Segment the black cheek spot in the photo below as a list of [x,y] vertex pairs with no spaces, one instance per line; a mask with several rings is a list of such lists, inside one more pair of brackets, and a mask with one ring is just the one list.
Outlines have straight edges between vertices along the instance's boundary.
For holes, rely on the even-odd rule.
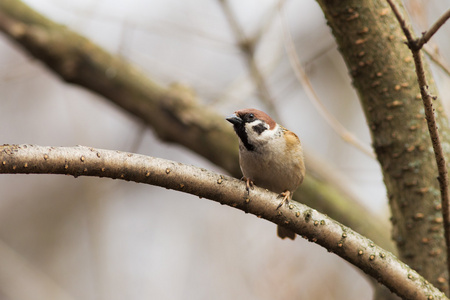
[[260,123],[260,124],[253,126],[252,129],[259,135],[266,130],[267,130],[266,126],[264,124]]

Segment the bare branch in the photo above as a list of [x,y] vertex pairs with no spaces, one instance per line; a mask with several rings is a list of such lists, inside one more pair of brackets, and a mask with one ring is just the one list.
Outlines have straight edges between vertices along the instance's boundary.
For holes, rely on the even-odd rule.
[[408,45],[412,51],[415,50],[417,51],[421,49],[425,43],[427,43],[431,38],[450,17],[450,9],[445,12],[430,28],[428,31],[424,32],[421,38],[419,39],[414,38],[412,33],[409,28],[410,27],[406,24],[406,20],[403,17],[399,10],[396,6],[391,0],[387,0],[387,1],[395,15],[408,41]]
[[450,76],[450,68],[439,54],[432,51],[429,46],[425,44],[423,48],[424,51],[431,60],[432,61],[444,72],[448,75],[446,76]]
[[[47,299],[50,290],[52,299],[65,300],[74,300],[78,299],[72,292],[64,288],[59,280],[55,278],[43,270],[42,266],[38,265],[27,259],[19,252],[2,239],[0,239],[0,254],[2,258],[2,266],[0,269],[0,274],[1,278],[9,278],[6,284],[3,283],[1,288],[3,296],[8,299]],[[25,285],[28,288],[24,289]]]
[[[449,187],[447,166],[436,122],[432,100],[434,99],[428,91],[428,87],[421,55],[420,50],[424,43],[415,40],[404,19],[400,12],[392,0],[387,0],[393,11],[407,39],[409,47],[412,53],[416,69],[416,73],[423,103],[429,132],[432,143],[438,170],[438,179],[440,188],[445,235],[445,239],[447,248],[447,269],[450,274],[450,208]],[[428,38],[429,39],[450,16],[449,12],[447,12],[437,23],[433,25],[431,33]],[[449,287],[450,285],[450,275],[448,279]],[[445,21],[443,17],[448,15]]]
[[252,37],[255,43],[259,43],[262,38],[266,32],[270,29],[276,19],[278,13],[277,8],[278,7],[283,7],[286,2],[287,1],[283,1],[280,3],[274,3],[273,6],[268,9],[267,8],[267,13],[265,17],[261,17],[264,23],[259,26],[256,33],[254,33],[253,37]]
[[425,32],[422,36],[417,42],[417,47],[420,48],[431,39],[431,38],[450,17],[450,9],[449,9],[431,26],[429,30]]
[[404,19],[396,5],[390,0],[387,0],[387,1],[390,6],[404,33],[408,41],[408,42],[414,40],[414,39],[411,32],[407,26],[405,19]]
[[406,299],[447,299],[445,295],[392,254],[376,245],[371,241],[327,216],[302,204],[293,201],[277,210],[280,200],[277,194],[255,186],[248,196],[245,183],[232,177],[222,175],[200,168],[162,159],[136,154],[78,146],[79,147],[46,147],[30,145],[2,145],[0,149],[0,173],[7,174],[64,174],[68,175],[106,177],[155,185],[210,199],[229,206],[234,207],[290,229],[311,241],[322,246],[353,264],[385,285],[393,292]]
[[[255,58],[255,53],[256,39],[251,39],[247,38],[243,30],[233,12],[227,0],[219,0],[220,3],[225,15],[237,41],[239,47],[244,54],[251,75],[258,89],[261,99],[275,119],[280,120],[280,118],[275,105],[273,96],[271,94],[266,78],[258,65]],[[258,34],[258,41],[260,38],[261,33]]]
[[294,44],[290,32],[287,27],[286,20],[281,7],[284,1],[280,1],[279,8],[283,32],[285,48],[292,68],[299,82],[301,83],[308,98],[323,118],[338,135],[346,142],[352,145],[368,156],[374,159],[375,155],[371,149],[360,141],[339,122],[327,109],[315,91],[305,71],[302,66],[296,53]]
[[[107,98],[113,103],[142,120],[153,129],[160,139],[171,142],[175,141],[234,174],[241,173],[238,165],[237,140],[232,129],[222,116],[199,103],[195,94],[190,88],[178,84],[174,84],[168,88],[164,87],[149,79],[139,70],[120,57],[114,56],[92,42],[63,26],[56,24],[30,9],[19,1],[6,1],[0,1],[0,28],[6,35],[26,48],[28,52],[43,62],[59,76],[68,82],[77,84],[97,94]],[[231,155],[222,155],[224,151]]]

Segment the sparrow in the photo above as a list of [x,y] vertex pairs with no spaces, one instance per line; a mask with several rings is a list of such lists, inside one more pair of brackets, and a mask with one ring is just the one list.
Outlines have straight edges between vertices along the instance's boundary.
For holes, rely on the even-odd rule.
[[[243,178],[247,183],[247,192],[249,193],[253,184],[258,186],[280,194],[283,198],[277,209],[292,199],[293,193],[303,181],[305,174],[304,158],[301,143],[297,135],[291,131],[278,124],[268,115],[262,111],[250,108],[236,111],[232,116],[225,119],[233,124],[234,130],[239,138],[239,159],[240,167],[244,177]],[[278,225],[277,232],[278,236],[283,239],[287,237],[293,240],[295,239],[295,233]]]

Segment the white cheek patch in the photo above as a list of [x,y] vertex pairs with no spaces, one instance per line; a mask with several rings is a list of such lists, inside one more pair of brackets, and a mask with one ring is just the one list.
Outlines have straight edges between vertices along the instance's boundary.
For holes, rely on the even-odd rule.
[[255,120],[255,121],[248,123],[245,124],[247,134],[249,142],[252,144],[266,143],[267,142],[274,137],[274,132],[277,132],[278,126],[278,125],[272,130],[269,129],[269,125],[265,123],[260,120]]
[[253,135],[260,135],[262,132],[267,130],[268,128],[268,127],[265,123],[260,120],[254,120],[254,121],[246,123],[245,124],[246,131],[248,136]]

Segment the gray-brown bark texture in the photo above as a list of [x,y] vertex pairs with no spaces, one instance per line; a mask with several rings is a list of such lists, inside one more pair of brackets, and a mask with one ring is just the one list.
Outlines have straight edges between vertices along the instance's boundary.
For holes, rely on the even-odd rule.
[[[351,75],[355,87],[359,95],[372,135],[373,145],[382,168],[392,214],[393,237],[397,244],[400,258],[448,294],[445,238],[443,232],[441,206],[436,163],[426,123],[411,52],[405,44],[405,36],[386,1],[335,1],[317,0],[321,7],[332,30]],[[435,112],[443,146],[448,157],[449,132],[447,118],[439,101],[434,101]],[[436,96],[436,88],[426,65],[429,91]]]

